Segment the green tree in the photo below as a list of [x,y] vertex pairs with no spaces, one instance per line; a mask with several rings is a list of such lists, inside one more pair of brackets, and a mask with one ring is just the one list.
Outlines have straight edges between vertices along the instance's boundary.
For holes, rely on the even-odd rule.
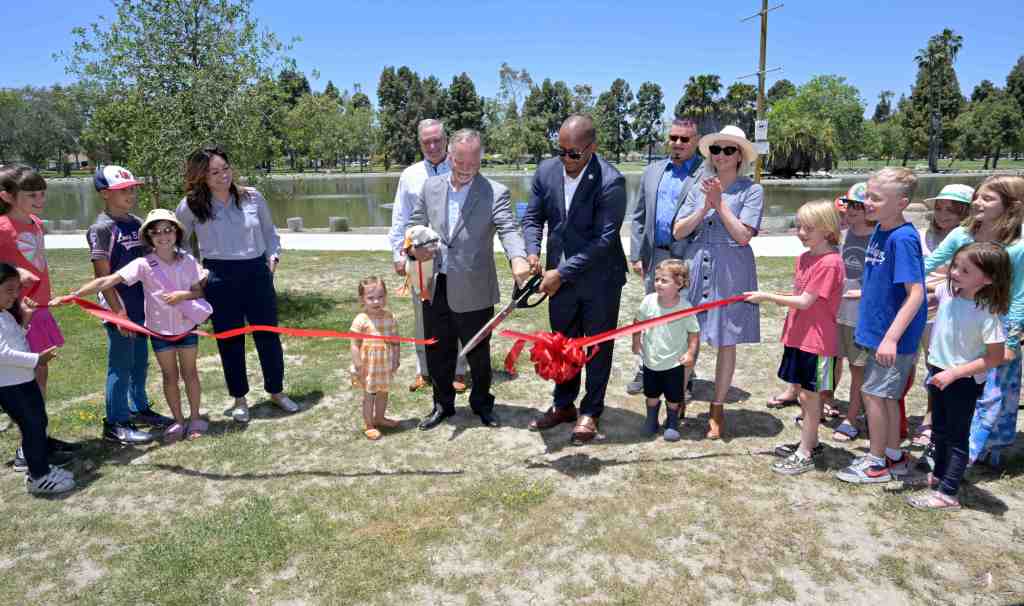
[[181,173],[182,159],[202,144],[216,141],[231,150],[233,163],[245,172],[255,167],[267,134],[268,89],[260,83],[270,81],[272,65],[282,62],[284,47],[271,32],[261,29],[252,14],[250,0],[169,0],[162,2],[139,2],[116,0],[111,18],[73,30],[75,44],[65,56],[68,71],[101,88],[125,119],[118,123],[126,130],[117,134],[125,143],[124,159],[137,174],[145,175],[150,185],[142,194],[159,206],[163,189],[175,196],[182,190]]
[[343,103],[342,95],[340,92],[331,80],[328,81],[323,92],[323,95],[333,99],[337,102]]
[[331,96],[309,94],[300,98],[294,107],[289,111],[285,120],[289,147],[295,150],[316,169],[326,163],[335,163],[342,150],[342,139],[344,135],[342,120],[342,109]]
[[576,114],[592,114],[594,109],[594,97],[592,85],[587,84],[578,84],[573,87],[572,108],[571,113]]
[[[929,172],[938,172],[938,158],[944,145],[949,145],[955,138],[954,122],[961,109],[963,101],[955,71],[953,66],[963,43],[962,37],[948,28],[930,38],[925,49],[920,49],[915,59],[919,69],[918,78],[913,91],[912,100],[916,99],[919,115],[924,114],[922,106],[927,106],[928,156]],[[944,129],[949,131],[944,138]]]
[[991,80],[984,79],[973,89],[970,100],[973,103],[981,102],[993,94],[997,94],[997,88]]
[[599,149],[606,153],[614,154],[617,162],[621,162],[621,153],[628,151],[632,138],[631,123],[629,114],[633,106],[633,95],[627,82],[620,78],[614,81],[608,91],[604,92],[598,97],[595,108],[595,124],[597,132]]
[[756,116],[757,88],[750,84],[735,82],[728,89],[721,103],[721,121],[740,126],[752,139],[754,132],[754,123]]
[[861,146],[864,106],[855,87],[846,83],[845,77],[830,75],[823,75],[815,77],[799,87],[794,95],[781,99],[769,108],[768,117],[772,125],[772,150],[769,164],[775,172],[787,173],[806,172],[823,168],[829,170],[837,157],[852,158],[859,153]]
[[872,118],[873,123],[881,123],[891,118],[893,112],[891,102],[894,95],[894,91],[888,90],[884,90],[879,93],[877,103]]
[[368,159],[372,156],[376,135],[374,127],[374,115],[371,108],[350,100],[341,118],[341,153],[345,161],[342,165],[343,170],[347,170],[347,164],[352,161],[359,162],[361,171],[365,170]]
[[645,82],[640,86],[636,98],[636,103],[633,107],[631,112],[633,116],[633,129],[638,149],[647,149],[649,162],[651,161],[654,145],[659,142],[661,138],[662,116],[665,110],[665,106],[661,86],[653,82]]
[[792,82],[787,79],[780,79],[773,84],[766,93],[766,102],[769,106],[782,99],[791,96],[796,93],[796,87]]
[[720,76],[713,74],[702,74],[695,76],[690,76],[685,86],[683,95],[676,104],[674,113],[677,118],[688,118],[697,122],[700,132],[709,132],[718,130],[718,117],[721,101],[720,96],[722,88]]
[[354,91],[349,100],[350,106],[357,109],[372,109],[371,101],[367,95],[362,92],[358,84],[354,86]]
[[416,129],[418,121],[424,117],[439,118],[440,114],[438,107],[442,101],[439,83],[433,78],[429,86],[430,90],[425,95],[423,85],[418,74],[406,66],[396,69],[390,66],[383,68],[377,89],[380,130],[379,135],[379,149],[384,157],[385,170],[390,168],[391,163],[407,165],[415,161],[419,148]]
[[1006,92],[1015,99],[1020,107],[1024,108],[1024,54],[1018,60],[1007,76],[1006,81]]
[[451,132],[464,128],[472,128],[481,133],[484,129],[483,117],[484,113],[484,102],[477,94],[474,83],[468,74],[464,72],[454,77],[448,88],[444,116],[445,127]]
[[277,79],[282,91],[284,95],[284,100],[289,109],[294,107],[304,95],[312,94],[310,84],[305,74],[293,68],[281,69]]
[[1021,107],[1011,95],[1000,89],[994,88],[983,99],[969,104],[967,109],[958,117],[957,124],[959,135],[957,143],[962,153],[968,156],[979,154],[985,157],[985,168],[989,168],[989,160],[992,159],[992,168],[996,169],[1001,154],[1019,146],[1024,129],[1024,118]]
[[[529,94],[524,102],[522,113],[523,117],[527,118],[535,135],[543,137],[550,142],[555,140],[562,123],[570,114],[572,110],[572,95],[566,83],[562,81],[553,82],[549,79],[545,79],[540,86],[532,87]],[[550,150],[550,143],[548,147],[545,152]],[[533,139],[539,140],[538,136]]]
[[6,125],[0,129],[0,164],[5,164],[13,157],[18,146],[17,126],[24,123],[23,117],[26,109],[24,100],[20,91],[16,89],[0,89],[0,124]]

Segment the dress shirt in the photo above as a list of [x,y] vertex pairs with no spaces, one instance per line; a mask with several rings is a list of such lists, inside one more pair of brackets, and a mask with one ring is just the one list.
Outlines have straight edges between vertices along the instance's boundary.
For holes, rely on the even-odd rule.
[[450,165],[447,158],[439,164],[435,165],[426,160],[421,161],[407,167],[401,174],[395,196],[392,211],[392,221],[388,236],[393,253],[393,260],[396,262],[405,260],[402,249],[409,218],[425,183],[429,177],[450,173]]
[[[463,185],[460,190],[456,191],[453,189],[449,174],[448,181],[448,195],[447,199],[448,209],[448,238],[451,238],[460,219],[462,209],[467,199],[472,182]],[[447,247],[442,243],[441,247],[442,253],[442,258],[439,273],[446,273],[447,265]]]
[[188,240],[194,230],[197,234],[200,254],[203,259],[220,260],[248,260],[265,256],[269,258],[280,256],[280,241],[265,199],[257,190],[245,187],[240,205],[235,203],[235,196],[231,196],[227,203],[211,200],[211,217],[201,224],[189,209],[186,198],[180,202],[175,212],[184,229],[184,241]]
[[563,182],[566,217],[568,215],[574,195],[581,181],[583,176],[586,172],[586,166],[582,169],[578,175],[574,178],[568,176],[563,165]]
[[677,209],[682,203],[680,196],[684,181],[689,174],[697,156],[695,155],[679,166],[670,161],[666,166],[665,171],[659,183],[656,204],[654,243],[656,247],[669,247],[673,241],[672,229]]

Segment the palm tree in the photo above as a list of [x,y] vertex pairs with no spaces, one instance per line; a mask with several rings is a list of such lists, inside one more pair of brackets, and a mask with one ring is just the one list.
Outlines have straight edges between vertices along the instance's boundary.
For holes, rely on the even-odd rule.
[[930,119],[928,154],[929,172],[938,172],[937,165],[942,132],[940,101],[946,86],[945,71],[947,67],[951,68],[963,44],[963,37],[947,27],[941,33],[931,37],[925,49],[920,49],[915,58],[918,67],[927,73],[929,82],[929,97]]

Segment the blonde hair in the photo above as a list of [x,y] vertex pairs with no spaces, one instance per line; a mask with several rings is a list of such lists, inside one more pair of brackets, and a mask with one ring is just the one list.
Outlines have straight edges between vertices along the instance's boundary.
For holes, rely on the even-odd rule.
[[667,259],[660,262],[655,268],[655,274],[662,272],[669,274],[673,280],[679,283],[681,288],[689,288],[690,276],[689,267],[687,263],[678,259]]
[[871,174],[868,180],[883,184],[895,184],[899,185],[901,197],[907,198],[908,202],[912,199],[918,182],[917,178],[910,169],[902,167],[885,167]]
[[381,278],[375,275],[371,275],[361,279],[358,285],[358,296],[361,301],[369,287],[379,286],[384,290],[384,294],[387,294],[386,282]]
[[[1024,177],[1008,175],[993,175],[988,177],[976,188],[972,201],[976,200],[983,189],[987,189],[997,194],[1000,198],[1005,212],[996,220],[994,228],[998,241],[1004,244],[1010,244],[1021,238],[1021,227],[1024,222]],[[970,214],[963,225],[972,236],[976,235],[981,226],[981,222],[975,214]]]
[[796,216],[798,222],[826,232],[826,240],[834,246],[839,244],[841,234],[839,214],[832,201],[822,199],[807,202],[798,209]]

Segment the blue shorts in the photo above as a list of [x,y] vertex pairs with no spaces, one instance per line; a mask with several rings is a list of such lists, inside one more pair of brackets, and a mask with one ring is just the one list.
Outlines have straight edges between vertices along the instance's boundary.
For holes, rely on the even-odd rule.
[[778,377],[785,382],[799,385],[803,389],[809,392],[816,393],[833,390],[835,386],[835,357],[825,356],[806,352],[793,347],[786,346],[778,372]]
[[169,350],[194,348],[198,347],[198,335],[190,334],[181,339],[174,341],[163,339],[156,337],[150,336],[153,352],[158,353]]

